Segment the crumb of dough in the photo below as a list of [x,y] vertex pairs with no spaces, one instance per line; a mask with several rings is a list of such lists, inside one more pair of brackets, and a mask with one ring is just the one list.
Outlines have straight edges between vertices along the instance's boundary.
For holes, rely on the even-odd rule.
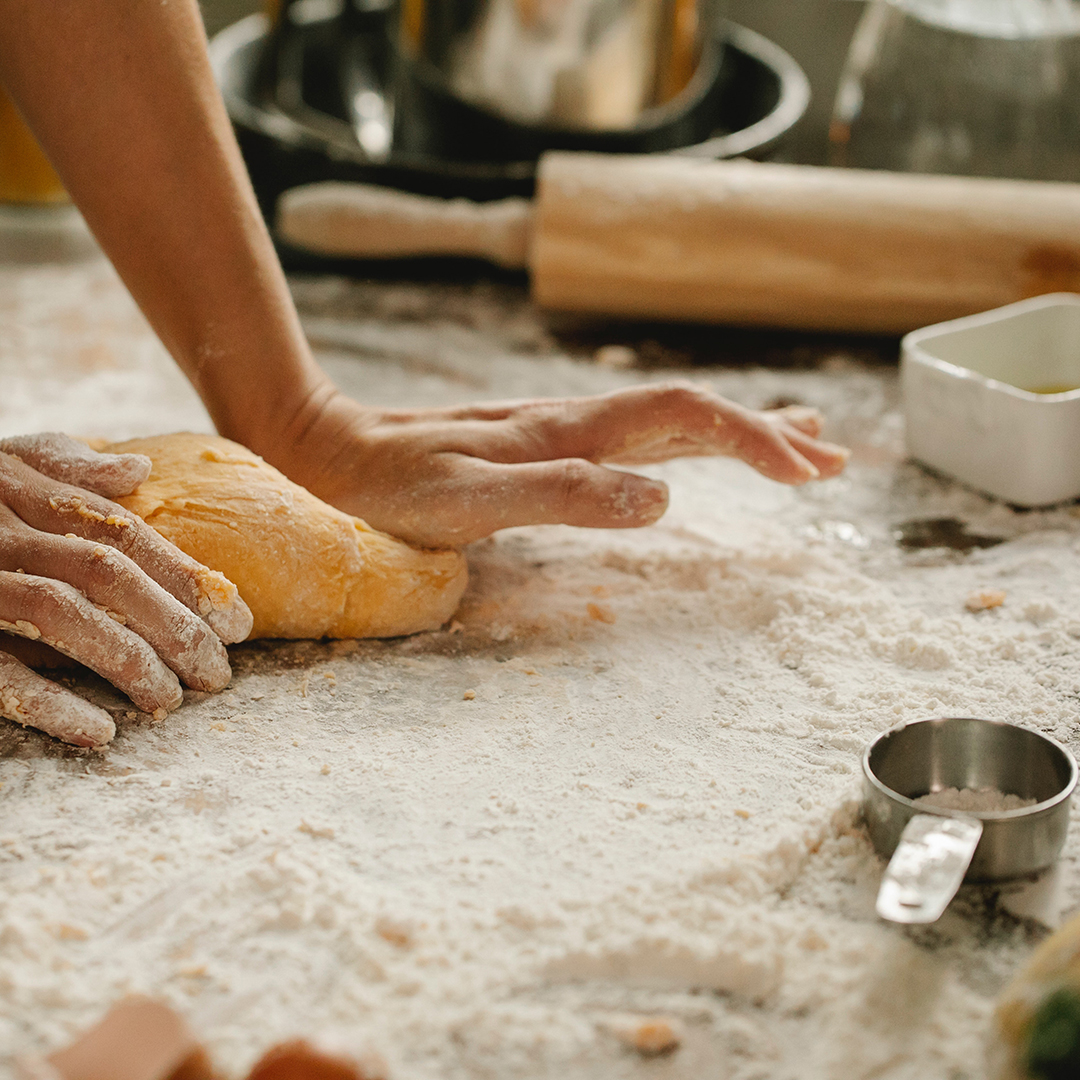
[[454,550],[420,550],[378,531],[316,498],[245,448],[220,437],[185,433],[133,440],[107,447],[109,453],[144,453],[154,464],[149,478],[133,494],[117,499],[187,554],[217,573],[200,582],[212,596],[220,574],[235,585],[255,616],[250,638],[323,638],[393,637],[441,627],[453,614],[466,585],[467,571],[464,555]]
[[380,917],[375,924],[375,930],[379,937],[398,948],[404,949],[411,948],[414,943],[414,934],[410,925],[404,922],[384,917]]
[[25,620],[19,619],[13,623],[4,620],[0,620],[0,629],[20,636],[29,640],[36,640],[42,637],[40,630],[37,626]]
[[682,1026],[678,1020],[661,1017],[651,1017],[620,1024],[613,1025],[613,1033],[625,1044],[645,1057],[653,1057],[670,1053],[679,1048],[683,1039]]
[[67,941],[86,941],[89,935],[87,931],[81,927],[62,922],[51,928],[54,935],[58,940]]
[[616,623],[616,617],[609,607],[590,602],[586,606],[587,613],[591,619],[610,625]]
[[314,826],[303,820],[296,830],[318,839],[334,839],[335,835],[335,831],[332,827],[324,826]]
[[992,609],[1003,605],[1007,596],[1003,590],[991,589],[976,590],[967,598],[965,605],[968,611],[975,612]]

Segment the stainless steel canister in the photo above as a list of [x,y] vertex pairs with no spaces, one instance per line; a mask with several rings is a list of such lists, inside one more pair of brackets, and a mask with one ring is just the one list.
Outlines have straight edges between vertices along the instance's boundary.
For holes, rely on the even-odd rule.
[[693,94],[693,84],[713,43],[726,0],[402,0],[397,50],[407,62],[422,66],[428,79],[438,79],[450,94],[517,123],[582,131],[616,131],[634,128],[652,112]]

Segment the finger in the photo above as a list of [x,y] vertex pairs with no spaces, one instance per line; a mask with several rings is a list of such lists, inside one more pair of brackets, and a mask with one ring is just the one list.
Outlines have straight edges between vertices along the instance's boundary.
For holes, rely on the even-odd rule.
[[152,464],[148,456],[135,454],[100,454],[85,444],[62,433],[49,433],[19,436],[0,440],[0,450],[16,457],[39,472],[55,480],[88,490],[110,499],[132,493],[150,474]]
[[615,464],[642,464],[659,462],[682,456],[727,455],[741,458],[771,478],[796,485],[818,477],[818,469],[789,444],[761,414],[744,408],[703,389],[682,382],[652,386],[639,386],[596,397],[524,404],[504,420],[490,423],[467,422],[457,427],[455,449],[505,463],[572,458]]
[[820,469],[793,446],[791,441],[767,422],[754,416],[732,432],[730,456],[739,458],[770,479],[790,485],[800,485],[820,477]]
[[799,430],[812,438],[818,438],[823,426],[823,418],[819,410],[811,406],[799,405],[790,405],[782,408],[765,410],[765,415],[773,420],[778,420]]
[[683,381],[649,386],[638,386],[581,401],[582,408],[576,417],[572,409],[564,426],[565,434],[575,443],[592,440],[594,444],[582,455],[590,460],[626,463],[657,462],[679,456],[736,454],[742,428],[753,413],[706,390]]
[[4,652],[0,652],[0,715],[25,727],[32,727],[71,744],[84,747],[96,747],[109,743],[115,734],[115,725],[108,713],[61,687],[44,679]]
[[244,640],[251,631],[253,616],[233,585],[220,573],[206,568],[169,543],[141,519],[119,505],[79,489],[44,478],[15,458],[7,457],[8,468],[0,470],[0,497],[26,524],[43,532],[72,535],[117,549],[137,564],[149,577],[208,623],[224,643]]
[[667,509],[668,493],[666,484],[633,474],[608,468],[580,459],[504,465],[473,459],[465,473],[470,494],[467,523],[476,533],[468,539],[476,539],[502,528],[533,524],[563,524],[595,528],[631,528],[649,525],[658,520]]
[[[666,460],[675,456],[723,455],[740,458],[768,477],[779,482],[796,485],[841,471],[848,460],[846,450],[817,440],[812,436],[820,430],[821,418],[817,410],[800,405],[773,412],[756,412],[684,383],[657,388],[634,388],[638,391],[655,390],[652,400],[639,392],[627,400],[633,418],[644,408],[652,414],[652,428],[646,425],[624,436],[623,444],[614,455],[600,459],[622,464]],[[609,399],[609,404],[621,409],[623,402]]]
[[650,387],[637,387],[581,402],[585,409],[566,424],[566,436],[575,441],[592,438],[601,440],[588,459],[618,464],[640,464],[658,462],[681,456],[730,456],[740,458],[771,479],[790,484],[801,484],[818,477],[820,471],[789,442],[763,414],[747,409],[700,388],[681,383]]
[[781,433],[793,447],[817,468],[822,478],[828,478],[839,474],[846,466],[850,457],[850,452],[847,448],[815,438],[810,437],[798,429],[783,425],[779,428]]
[[63,582],[32,575],[0,571],[0,629],[35,640],[40,640],[96,672],[126,694],[138,708],[160,719],[182,702],[182,692],[177,678],[162,662],[148,643],[95,606],[73,587]]
[[73,537],[62,537],[33,530],[0,506],[0,520],[7,524],[0,549],[0,569],[65,581],[149,643],[166,665],[187,685],[198,690],[210,692],[222,689],[232,678],[226,649],[211,628],[141,571],[135,563],[114,548]]
[[654,387],[637,387],[599,399],[600,415],[588,420],[600,430],[609,429],[608,443],[600,449],[598,460],[630,464],[662,461],[679,456],[730,456],[742,459],[770,478],[786,483],[800,484],[817,477],[817,469],[776,432],[762,415],[687,383],[672,383]]
[[[512,401],[437,410],[436,417],[410,424],[410,433],[429,436],[442,449],[505,464],[577,458],[594,461],[622,459],[629,441],[637,451],[647,444],[659,443],[692,447],[716,441],[716,403],[739,409],[715,395],[683,383],[634,387],[601,395],[574,398]],[[389,422],[410,420],[410,414],[388,414]],[[635,457],[636,464],[665,458]]]

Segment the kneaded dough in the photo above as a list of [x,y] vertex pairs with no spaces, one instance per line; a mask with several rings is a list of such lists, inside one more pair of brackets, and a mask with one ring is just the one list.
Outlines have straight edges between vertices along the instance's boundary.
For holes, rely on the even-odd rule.
[[116,499],[190,556],[229,577],[255,615],[250,638],[391,637],[437,628],[452,616],[467,583],[466,561],[460,552],[421,550],[380,532],[319,500],[242,446],[221,437],[182,433],[132,440],[103,447],[106,452],[145,454],[154,464],[149,478],[131,495]]

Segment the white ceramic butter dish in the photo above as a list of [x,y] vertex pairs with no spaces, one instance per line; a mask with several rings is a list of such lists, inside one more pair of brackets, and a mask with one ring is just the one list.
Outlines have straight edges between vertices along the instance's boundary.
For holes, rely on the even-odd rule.
[[1080,497],[1080,294],[1058,293],[1036,297],[990,311],[919,329],[904,336],[901,352],[901,378],[908,450],[914,458],[979,490],[1019,506],[1041,506]]

